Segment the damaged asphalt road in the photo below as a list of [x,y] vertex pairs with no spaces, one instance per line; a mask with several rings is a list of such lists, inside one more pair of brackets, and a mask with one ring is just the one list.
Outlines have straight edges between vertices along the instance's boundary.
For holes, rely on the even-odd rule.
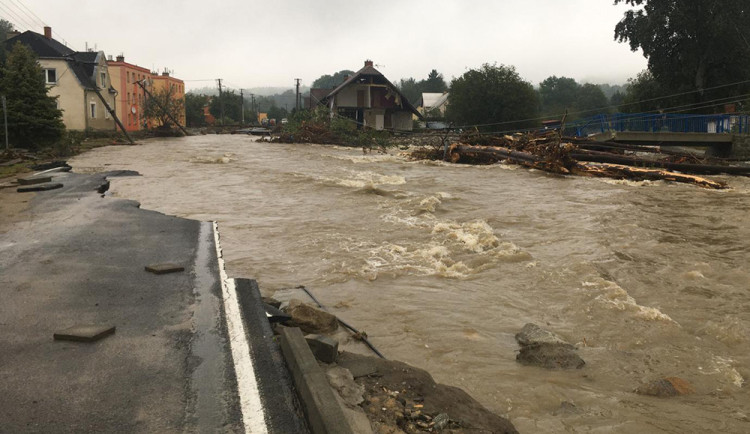
[[[221,291],[210,223],[187,220],[140,209],[136,202],[100,196],[108,183],[105,178],[119,175],[115,173],[88,175],[55,173],[53,181],[64,184],[60,189],[37,193],[24,213],[27,218],[1,227],[0,242],[0,418],[3,432],[163,432],[206,431],[239,432],[243,431],[231,359],[227,350],[217,298]],[[55,341],[52,334],[80,324],[116,326],[116,332],[92,343]],[[185,271],[160,275],[144,271],[147,264],[174,263],[185,267]],[[200,305],[210,301],[207,320],[196,326],[194,316]],[[201,351],[192,351],[197,341]],[[214,339],[201,339],[205,336],[219,336]]]

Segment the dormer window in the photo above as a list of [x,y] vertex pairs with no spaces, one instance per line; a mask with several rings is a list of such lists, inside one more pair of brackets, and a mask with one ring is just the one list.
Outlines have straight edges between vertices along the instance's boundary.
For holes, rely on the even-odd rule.
[[53,85],[57,83],[57,80],[56,69],[45,69],[43,70],[45,81],[46,85]]

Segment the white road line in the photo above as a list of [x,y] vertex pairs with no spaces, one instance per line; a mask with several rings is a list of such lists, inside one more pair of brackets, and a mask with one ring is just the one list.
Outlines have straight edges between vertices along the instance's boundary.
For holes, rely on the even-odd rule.
[[227,277],[224,265],[217,222],[213,222],[214,235],[220,274],[226,323],[234,365],[244,426],[247,433],[258,434],[267,433],[264,410],[261,402],[254,368],[250,354],[250,349],[241,317],[239,303],[236,296],[236,289],[234,280]]

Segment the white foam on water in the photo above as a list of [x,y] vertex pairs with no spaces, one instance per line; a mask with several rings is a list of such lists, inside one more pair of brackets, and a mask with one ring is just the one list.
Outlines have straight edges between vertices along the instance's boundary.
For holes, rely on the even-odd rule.
[[705,375],[716,375],[725,381],[736,387],[740,388],[744,386],[745,380],[739,372],[734,367],[735,361],[730,358],[719,356],[713,356],[710,361],[710,364],[708,368],[700,368],[699,372]]
[[353,188],[375,188],[382,185],[402,185],[407,183],[405,177],[397,175],[385,175],[369,171],[349,171],[351,176],[347,177],[335,177],[317,176],[313,177],[316,181],[331,185]]
[[662,312],[657,308],[640,305],[636,301],[627,291],[616,283],[599,278],[592,282],[582,282],[582,287],[589,288],[589,292],[599,293],[594,299],[602,306],[608,309],[630,313],[637,318],[648,321],[662,321],[680,325],[666,314]]
[[189,162],[199,164],[227,164],[231,162],[236,161],[235,154],[228,153],[221,156],[197,156],[190,158]]
[[449,239],[456,240],[463,244],[465,248],[476,253],[481,253],[498,247],[500,243],[498,238],[494,234],[493,228],[484,220],[477,220],[470,222],[463,223],[447,222],[438,222],[433,228],[433,234],[444,234]]

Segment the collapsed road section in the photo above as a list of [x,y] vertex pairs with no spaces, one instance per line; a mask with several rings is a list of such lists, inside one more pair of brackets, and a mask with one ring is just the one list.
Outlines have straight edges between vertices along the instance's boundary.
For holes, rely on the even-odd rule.
[[[227,333],[237,322],[224,317],[226,296],[213,225],[140,209],[138,202],[104,197],[97,193],[106,189],[108,177],[134,174],[121,172],[87,175],[53,172],[53,181],[63,185],[58,189],[36,193],[17,193],[6,190],[1,193],[30,195],[21,221],[0,224],[0,288],[4,301],[0,306],[0,419],[7,432],[306,432],[305,424],[295,408],[295,398],[289,381],[283,382],[284,361],[271,360],[248,371],[235,366],[238,358],[230,348],[250,335],[231,338]],[[252,397],[239,387],[249,375],[258,381]],[[254,400],[261,405],[247,408],[245,402]],[[259,395],[272,392],[272,399]]]

